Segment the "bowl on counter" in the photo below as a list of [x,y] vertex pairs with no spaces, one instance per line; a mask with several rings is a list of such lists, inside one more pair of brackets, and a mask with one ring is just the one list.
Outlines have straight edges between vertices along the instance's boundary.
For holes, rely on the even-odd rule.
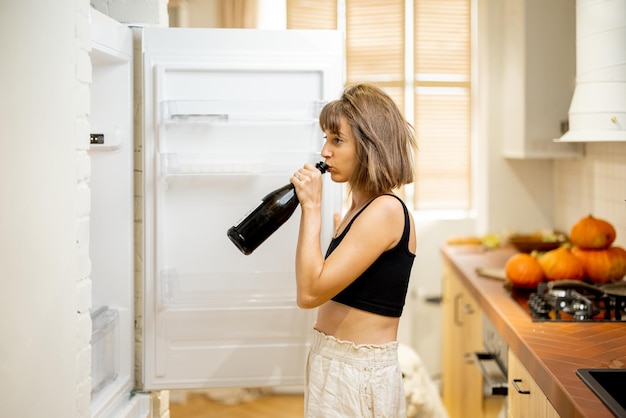
[[530,253],[534,251],[542,252],[546,252],[557,248],[569,241],[566,235],[562,233],[544,234],[536,234],[515,234],[510,236],[508,240],[517,250],[523,253]]

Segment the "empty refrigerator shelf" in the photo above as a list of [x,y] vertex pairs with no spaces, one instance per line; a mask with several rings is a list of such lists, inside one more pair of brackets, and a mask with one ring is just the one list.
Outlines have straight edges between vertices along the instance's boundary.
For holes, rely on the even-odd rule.
[[265,306],[283,306],[296,307],[296,298],[295,280],[292,273],[281,272],[233,273],[219,272],[188,274],[180,274],[173,270],[160,272],[160,294],[161,306],[167,308],[179,307],[194,308],[215,308],[219,309],[232,308],[236,309],[242,306],[259,308]]
[[[277,174],[290,173],[302,164],[300,162],[307,161],[313,163],[321,160],[319,153],[310,153],[292,152],[294,153],[251,154],[239,153],[235,154],[231,153],[196,154],[186,153],[161,153],[161,173],[166,176],[183,175],[198,175],[241,174],[245,175],[258,174]],[[293,166],[295,161],[297,165]]]
[[106,305],[91,311],[92,324],[91,351],[91,379],[92,387],[91,391],[92,395],[96,394],[108,384],[117,378],[119,371],[119,339],[118,335],[119,331],[119,315],[117,310],[109,309]]
[[281,121],[285,122],[294,121],[316,121],[322,108],[326,102],[320,101],[266,100],[261,101],[255,100],[168,100],[161,103],[161,120],[165,123],[187,123],[191,122],[226,123],[237,121],[274,122]]

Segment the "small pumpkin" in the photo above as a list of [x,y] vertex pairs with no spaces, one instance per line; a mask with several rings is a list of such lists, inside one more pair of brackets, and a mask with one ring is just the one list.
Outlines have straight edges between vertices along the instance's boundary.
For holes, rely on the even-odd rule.
[[576,246],[586,249],[604,249],[609,248],[616,238],[616,231],[613,225],[607,221],[589,215],[575,223],[571,229],[570,234],[570,241]]
[[507,277],[513,286],[514,287],[528,289],[536,289],[539,283],[544,281],[544,276],[543,271],[538,261],[533,255],[526,253],[519,253],[510,257],[505,264],[505,272]]
[[558,248],[547,252],[539,256],[538,261],[543,271],[545,277],[548,281],[565,280],[582,280],[584,277],[584,272],[582,264],[571,252],[565,245]]
[[601,249],[597,250],[574,247],[571,252],[575,256],[580,260],[583,267],[585,277],[590,281],[597,284],[604,284],[622,279],[626,271],[626,251],[620,247],[613,246],[607,249]]

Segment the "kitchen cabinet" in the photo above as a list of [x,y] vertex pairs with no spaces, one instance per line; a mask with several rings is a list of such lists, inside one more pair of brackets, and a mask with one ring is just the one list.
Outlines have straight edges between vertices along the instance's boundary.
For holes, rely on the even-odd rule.
[[559,418],[559,415],[535,381],[515,354],[509,349],[508,362],[508,374],[509,380],[508,403],[508,418],[522,418],[526,417],[543,418]]
[[450,266],[446,263],[444,267],[444,282],[442,306],[443,318],[443,359],[442,396],[444,405],[450,418],[473,417],[496,417],[502,408],[504,397],[484,397],[483,392],[483,377],[474,362],[474,353],[483,351],[482,336],[482,322],[483,314],[478,304]]
[[560,143],[553,141],[563,134],[561,124],[567,122],[570,102],[574,91],[575,75],[575,0],[509,0],[502,3],[503,10],[502,68],[502,133],[503,155],[508,158],[540,158],[544,159],[582,157],[583,144],[571,143]]
[[[503,286],[503,281],[481,276],[477,269],[502,269],[509,258],[518,252],[512,247],[506,246],[493,250],[485,251],[480,246],[458,245],[444,245],[441,249],[443,260],[447,264],[448,278],[451,270],[475,299],[487,319],[484,323],[491,323],[509,347],[508,353],[512,353],[523,362],[523,368],[529,371],[537,385],[548,399],[550,404],[544,403],[547,417],[556,417],[555,409],[562,417],[609,418],[615,416],[576,374],[576,369],[606,367],[617,362],[626,363],[626,353],[623,349],[626,345],[626,334],[621,321],[602,321],[591,324],[575,322],[535,322]],[[517,359],[507,359],[509,405],[513,395],[512,378],[520,378],[515,365]],[[521,376],[522,382],[517,385],[523,389],[527,379]],[[598,350],[598,341],[602,341],[604,350]],[[513,416],[534,417],[528,414],[518,414]],[[513,397],[513,412],[517,410]],[[466,414],[465,416],[481,416]]]

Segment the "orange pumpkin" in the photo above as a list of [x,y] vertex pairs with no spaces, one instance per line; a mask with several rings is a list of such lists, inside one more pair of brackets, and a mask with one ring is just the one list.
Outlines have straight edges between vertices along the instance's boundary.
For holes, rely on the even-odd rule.
[[557,249],[549,251],[539,256],[538,261],[543,271],[545,277],[548,281],[563,280],[582,280],[584,277],[584,272],[582,264],[571,252],[567,247],[563,246]]
[[539,283],[544,280],[544,276],[543,271],[537,259],[532,255],[525,253],[519,253],[510,257],[505,264],[505,272],[507,277],[513,286],[515,287],[527,289],[536,289]]
[[612,224],[604,220],[589,215],[574,224],[570,232],[570,241],[576,246],[586,249],[604,249],[609,248],[616,238],[616,231]]
[[585,249],[578,247],[574,247],[571,252],[575,256],[580,260],[583,267],[585,277],[590,281],[594,283],[601,284],[612,282],[622,279],[625,273],[626,261],[626,251],[620,247],[613,246],[607,249],[594,250],[590,249]]
[[610,247],[610,248],[613,253],[614,257],[617,259],[616,264],[620,265],[621,268],[620,273],[621,277],[626,276],[626,251],[623,247],[615,246]]

